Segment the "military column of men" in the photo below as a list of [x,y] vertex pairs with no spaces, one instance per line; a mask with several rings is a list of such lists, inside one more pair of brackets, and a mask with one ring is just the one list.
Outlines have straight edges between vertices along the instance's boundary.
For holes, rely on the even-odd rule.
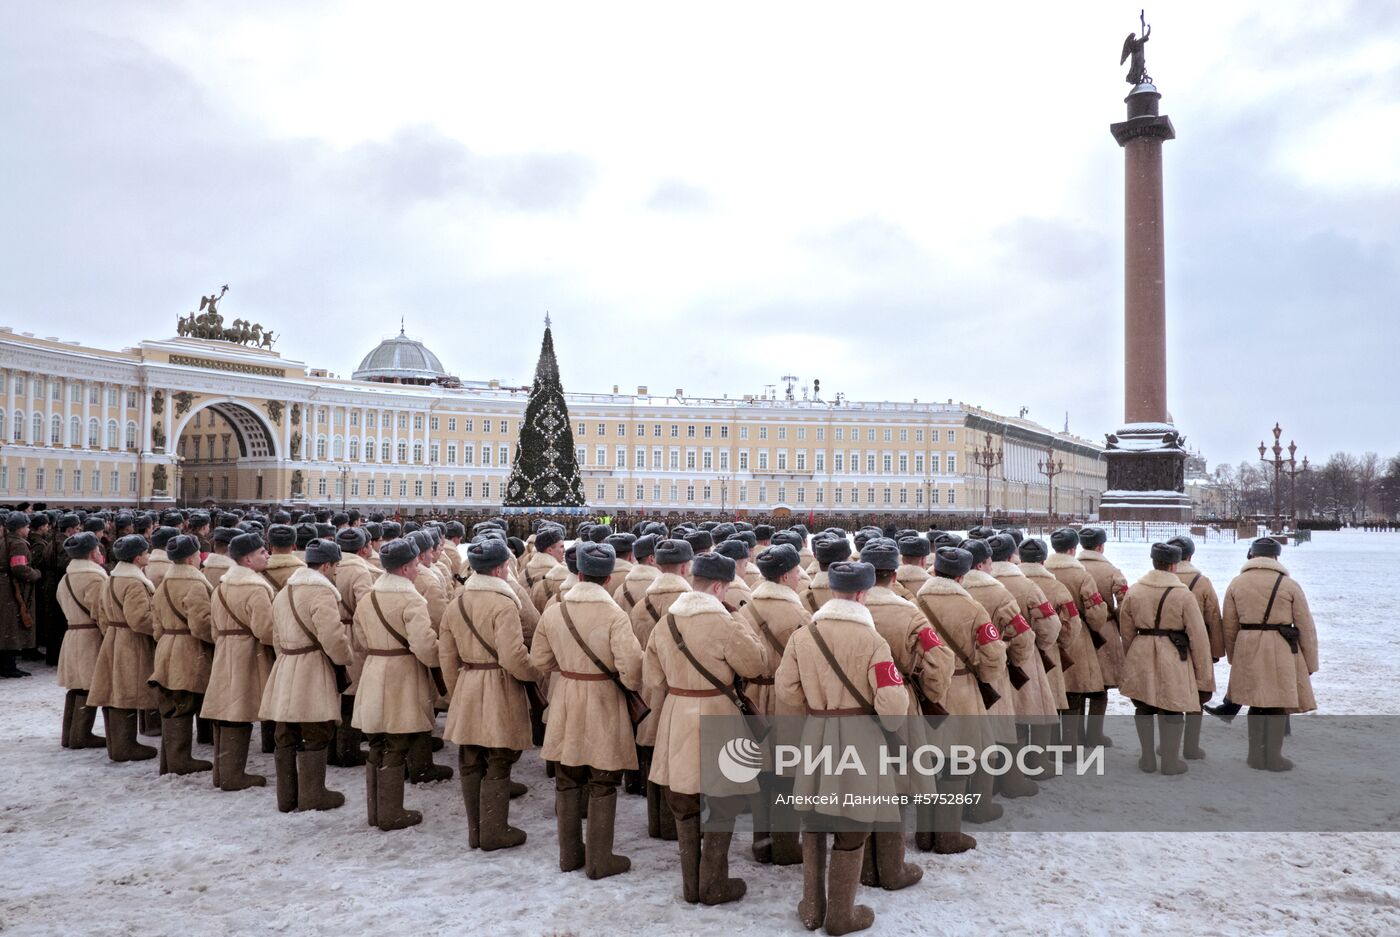
[[[897,718],[902,744],[1028,745],[1102,743],[1107,688],[1116,687],[1136,705],[1142,770],[1181,773],[1200,752],[1200,706],[1215,690],[1212,662],[1225,654],[1233,663],[1229,697],[1251,707],[1249,764],[1282,771],[1282,715],[1315,708],[1308,677],[1317,667],[1316,637],[1303,593],[1278,562],[1278,544],[1261,539],[1220,605],[1210,581],[1192,566],[1189,537],[1152,547],[1153,569],[1132,587],[1103,555],[1101,531],[1061,529],[1044,542],[978,527],[967,540],[940,531],[861,530],[853,554],[847,532],[721,525],[640,525],[630,534],[587,525],[566,557],[563,528],[545,523],[523,544],[496,521],[475,525],[462,562],[463,526],[385,522],[220,516],[217,528],[175,512],[149,532],[119,535],[104,549],[101,532],[63,518],[65,571],[55,593],[69,632],[57,664],[66,695],[60,741],[71,749],[105,745],[113,762],[158,758],[161,774],[212,771],[215,787],[231,792],[267,783],[246,769],[254,722],[270,725],[279,811],[335,809],[346,797],[325,787],[327,763],[365,767],[367,822],[384,831],[418,824],[423,816],[404,806],[405,783],[450,779],[454,771],[434,763],[436,712],[446,710],[445,739],[459,746],[458,769],[470,847],[490,851],[522,845],[527,833],[509,823],[509,801],[527,790],[510,775],[523,750],[538,744],[553,777],[560,868],[600,879],[629,871],[630,861],[614,849],[618,787],[647,796],[649,836],[676,840],[683,900],[716,905],[742,899],[746,885],[728,869],[735,817],[754,812],[753,857],[761,863],[804,866],[800,920],[838,935],[871,926],[874,911],[853,901],[859,883],[895,890],[918,883],[923,870],[907,862],[900,816],[869,814],[852,827],[815,808],[796,817],[757,795],[759,783],[707,789],[699,758],[701,718],[741,712],[833,719],[859,734]],[[945,855],[976,848],[961,826],[1002,815],[992,796],[1030,797],[1039,787],[1021,771],[964,778],[945,770],[935,781],[940,800],[916,808],[916,847]],[[5,571],[18,596],[30,582],[26,515],[6,516]],[[138,713],[160,713],[160,750],[139,743]],[[213,763],[193,757],[197,718],[213,726]],[[763,787],[798,794],[792,779],[767,774]],[[92,732],[96,710],[104,712],[106,739]],[[932,714],[982,717],[941,724]],[[25,627],[6,618],[0,638]]]

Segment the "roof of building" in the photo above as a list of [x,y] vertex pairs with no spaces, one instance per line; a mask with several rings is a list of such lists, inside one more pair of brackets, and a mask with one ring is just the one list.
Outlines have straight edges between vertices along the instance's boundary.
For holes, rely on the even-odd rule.
[[366,356],[352,375],[354,380],[396,380],[411,379],[432,381],[446,377],[447,373],[437,356],[420,341],[407,337],[402,328],[398,335],[384,340]]

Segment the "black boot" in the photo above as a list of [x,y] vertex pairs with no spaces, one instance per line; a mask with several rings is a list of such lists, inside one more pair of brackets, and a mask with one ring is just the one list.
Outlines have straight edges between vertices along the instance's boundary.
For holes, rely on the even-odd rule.
[[16,666],[17,654],[12,651],[0,652],[0,678],[18,678],[30,676],[29,672],[20,669]]

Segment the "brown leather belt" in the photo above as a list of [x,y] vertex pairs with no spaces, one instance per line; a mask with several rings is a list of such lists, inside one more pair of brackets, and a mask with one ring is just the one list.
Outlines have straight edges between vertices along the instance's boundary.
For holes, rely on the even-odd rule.
[[219,637],[230,637],[235,636],[254,637],[253,633],[240,629],[223,629],[221,630],[215,630],[214,634]]
[[97,630],[99,626],[95,623],[70,623],[66,626],[68,631],[81,630]]
[[805,710],[808,716],[831,717],[865,715],[866,713],[864,709],[859,707],[831,709],[814,709],[809,707]]
[[498,670],[502,669],[500,664],[495,662],[479,662],[459,661],[461,669],[471,671],[483,671]]
[[558,672],[564,677],[570,679],[591,682],[609,681],[612,679],[610,675],[601,673],[581,673],[562,671]]
[[958,676],[971,675],[972,671],[966,668],[958,668],[953,671],[953,676]]
[[368,649],[363,652],[368,656],[383,657],[389,657],[408,656],[412,654],[411,650],[406,648],[396,648],[392,649]]
[[280,655],[294,656],[307,654],[315,652],[319,650],[315,645],[306,646],[287,649],[287,648],[278,647],[276,652]]
[[679,688],[680,687],[667,687],[667,694],[673,696],[691,698],[703,698],[716,697],[722,695],[724,691],[718,688],[703,689],[699,690]]
[[775,677],[755,677],[753,678],[745,678],[745,682],[751,685],[766,686],[773,686],[775,682]]
[[169,635],[189,635],[193,632],[188,628],[178,628],[178,629],[162,628],[162,636]]

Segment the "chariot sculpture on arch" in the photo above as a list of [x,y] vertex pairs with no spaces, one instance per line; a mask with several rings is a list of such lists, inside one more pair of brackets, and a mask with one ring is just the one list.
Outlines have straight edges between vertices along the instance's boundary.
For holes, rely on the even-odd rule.
[[181,337],[191,337],[209,340],[216,340],[255,347],[271,349],[275,340],[275,332],[243,319],[235,319],[229,327],[225,327],[223,317],[218,310],[218,305],[230,289],[225,283],[218,293],[212,293],[201,297],[199,309],[177,320],[177,334]]

